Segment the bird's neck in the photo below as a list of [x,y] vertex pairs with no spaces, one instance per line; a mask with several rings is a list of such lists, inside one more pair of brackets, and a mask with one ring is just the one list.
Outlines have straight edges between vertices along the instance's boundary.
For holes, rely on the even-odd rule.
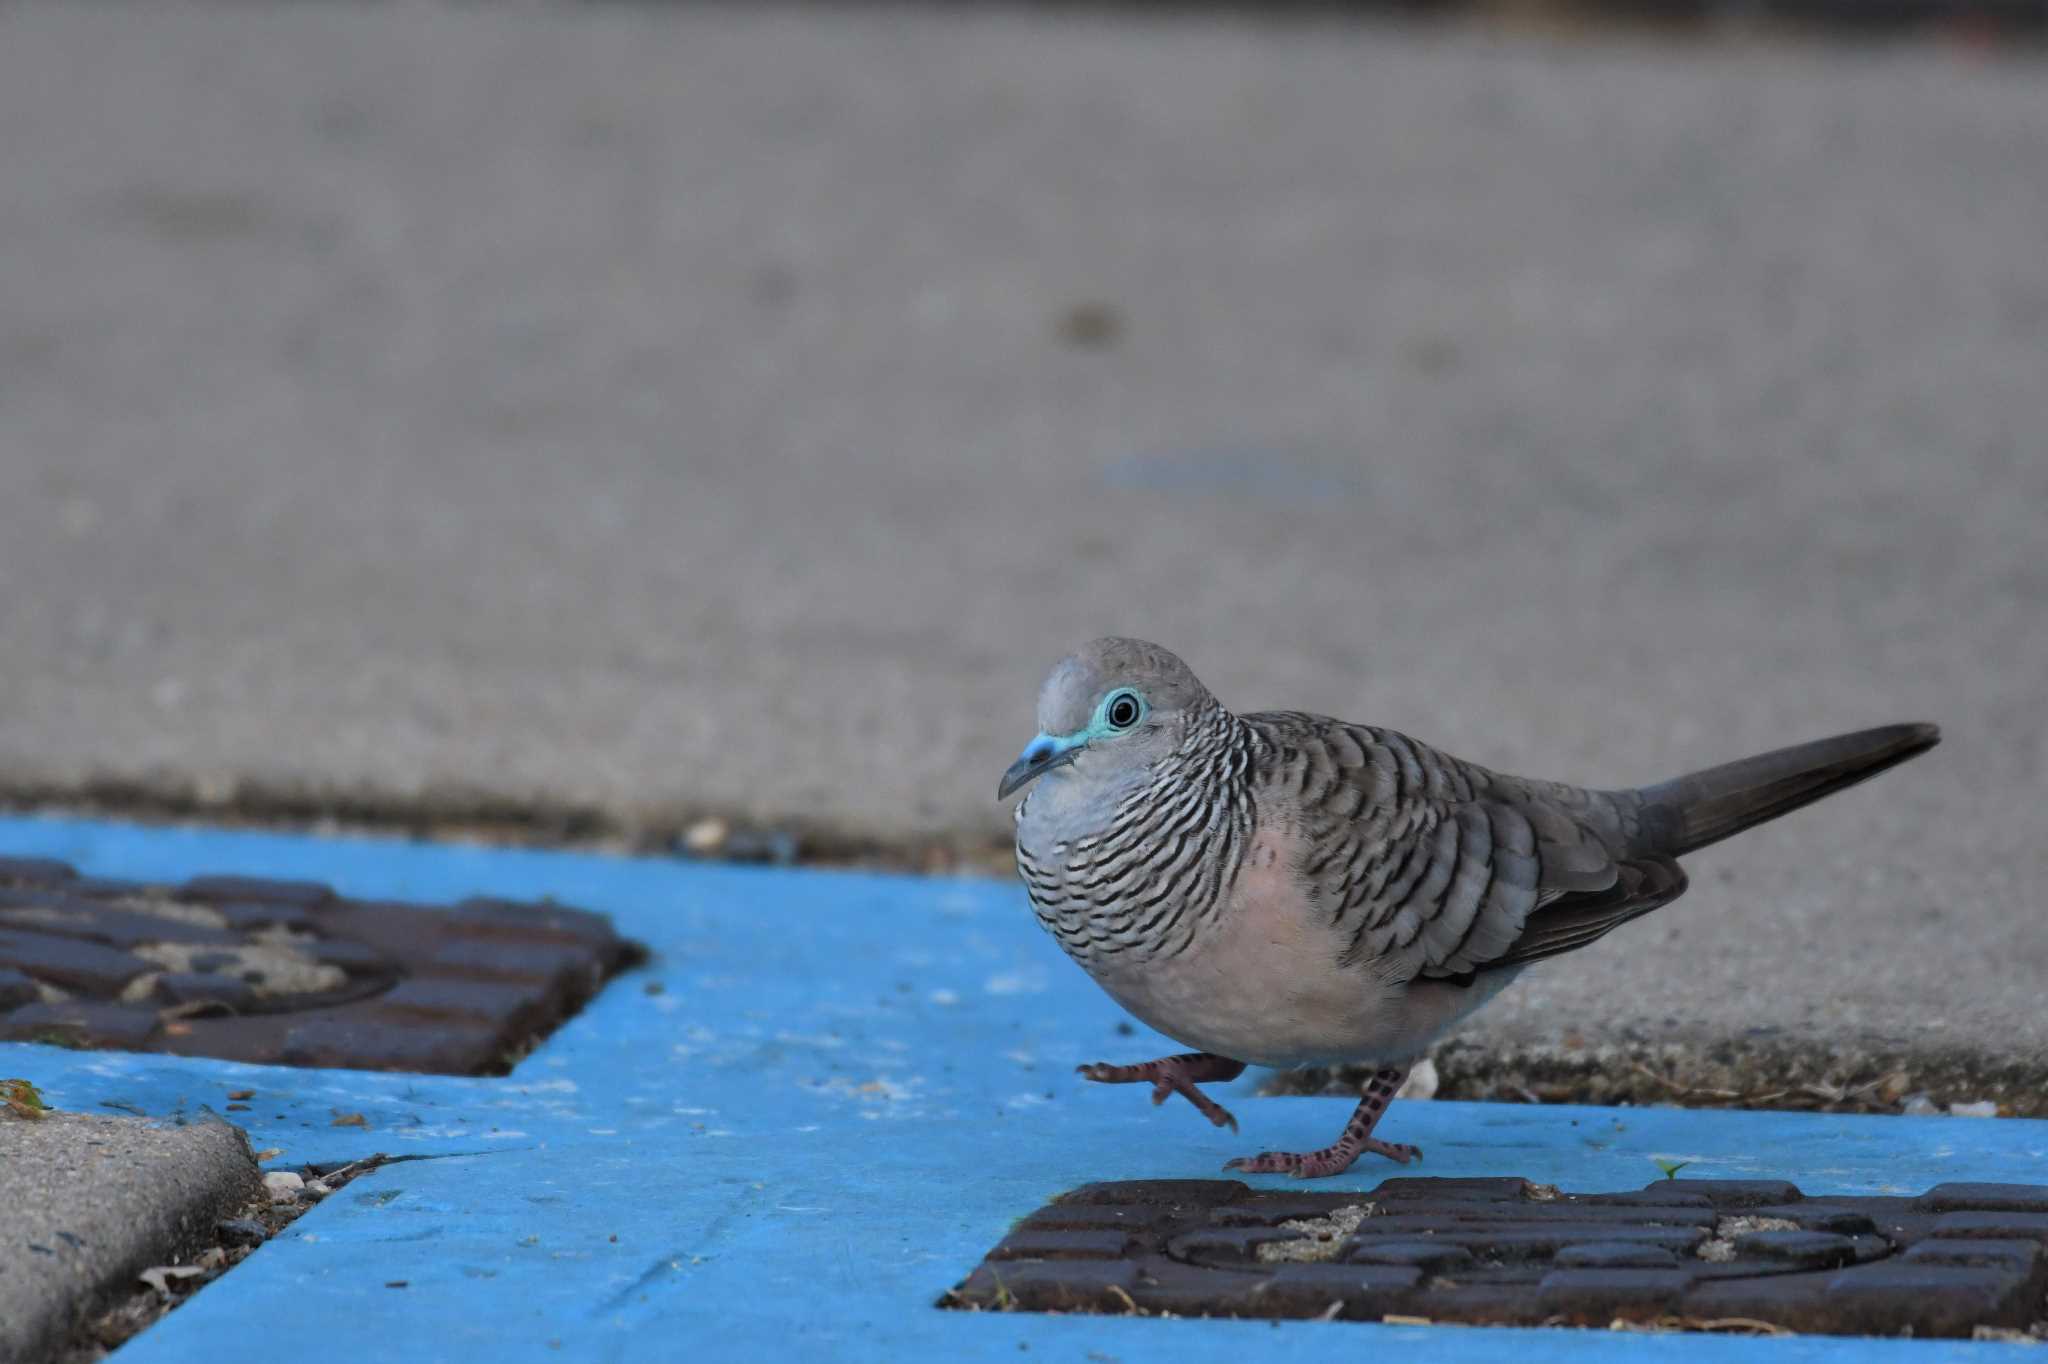
[[1120,964],[1139,964],[1155,955],[1182,951],[1224,910],[1252,832],[1252,809],[1247,772],[1256,739],[1247,726],[1218,705],[1189,717],[1180,744],[1156,761],[1106,781],[1082,769],[1058,784],[1041,783],[1019,814],[1019,862],[1041,920],[1084,965],[1108,953]]

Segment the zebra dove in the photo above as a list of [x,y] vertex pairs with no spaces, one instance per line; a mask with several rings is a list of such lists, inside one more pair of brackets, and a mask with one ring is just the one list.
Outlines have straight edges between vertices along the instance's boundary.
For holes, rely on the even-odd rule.
[[1380,1115],[1424,1049],[1538,961],[1588,945],[1619,925],[1670,903],[1687,888],[1678,857],[1799,807],[1930,749],[1940,737],[1932,724],[1892,725],[1799,745],[1635,789],[1595,790],[1495,773],[1394,732],[1299,712],[1232,714],[1164,647],[1110,637],[1090,643],[1054,667],[1038,698],[1039,733],[1000,780],[998,799],[1032,785],[1015,812],[1017,861],[1038,920],[1125,1010],[1197,1051],[1134,1065],[1099,1063],[1078,1068],[1090,1081],[1152,1084],[1155,1104],[1178,1092],[1218,1127],[1236,1120],[1195,1085],[1236,1078],[1248,1063],[1277,1067],[1362,1061],[1378,1067],[1338,1141],[1313,1153],[1272,1152],[1231,1160],[1226,1169],[1316,1177],[1339,1173],[1368,1151],[1405,1164],[1421,1151],[1373,1136]]

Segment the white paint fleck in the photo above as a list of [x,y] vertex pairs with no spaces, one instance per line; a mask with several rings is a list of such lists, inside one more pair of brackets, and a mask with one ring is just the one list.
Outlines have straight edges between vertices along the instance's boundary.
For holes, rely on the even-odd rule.
[[942,1006],[949,1006],[958,1004],[960,997],[956,991],[945,988],[931,990],[927,997],[931,1004]]
[[1046,988],[1045,972],[1033,970],[1000,973],[989,977],[984,984],[985,991],[991,995],[1004,996],[1042,993]]

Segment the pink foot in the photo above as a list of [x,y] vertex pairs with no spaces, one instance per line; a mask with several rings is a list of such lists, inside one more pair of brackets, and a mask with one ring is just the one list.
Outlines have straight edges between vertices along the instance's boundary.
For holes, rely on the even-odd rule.
[[1198,1082],[1231,1080],[1243,1072],[1244,1063],[1207,1053],[1190,1053],[1127,1066],[1094,1063],[1077,1067],[1077,1073],[1092,1081],[1104,1083],[1149,1083],[1153,1085],[1152,1102],[1160,1105],[1172,1094],[1178,1093],[1185,1097],[1215,1126],[1237,1129],[1235,1117],[1195,1087]]
[[1234,1158],[1225,1164],[1224,1169],[1247,1173],[1285,1174],[1302,1179],[1327,1177],[1345,1171],[1363,1154],[1369,1152],[1384,1156],[1402,1165],[1422,1158],[1420,1147],[1368,1139],[1355,1149],[1347,1150],[1340,1144],[1310,1153],[1265,1152],[1255,1156]]
[[1381,1141],[1372,1136],[1375,1125],[1405,1078],[1407,1067],[1390,1067],[1379,1070],[1368,1080],[1361,1100],[1336,1144],[1310,1153],[1271,1152],[1229,1160],[1223,1168],[1246,1173],[1278,1173],[1304,1179],[1326,1177],[1347,1170],[1365,1152],[1379,1154],[1403,1165],[1421,1158],[1421,1150],[1415,1146]]

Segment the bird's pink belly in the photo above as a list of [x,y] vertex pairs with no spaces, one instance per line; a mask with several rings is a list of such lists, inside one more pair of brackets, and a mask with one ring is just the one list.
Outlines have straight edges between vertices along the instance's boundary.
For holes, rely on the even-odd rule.
[[1235,913],[1179,955],[1155,957],[1141,965],[1100,970],[1095,978],[1122,1006],[1160,1032],[1198,1049],[1261,1065],[1282,1067],[1380,1058],[1406,1044],[1398,1002],[1401,987],[1387,987],[1366,970],[1341,968],[1328,935],[1302,924],[1298,918]]

